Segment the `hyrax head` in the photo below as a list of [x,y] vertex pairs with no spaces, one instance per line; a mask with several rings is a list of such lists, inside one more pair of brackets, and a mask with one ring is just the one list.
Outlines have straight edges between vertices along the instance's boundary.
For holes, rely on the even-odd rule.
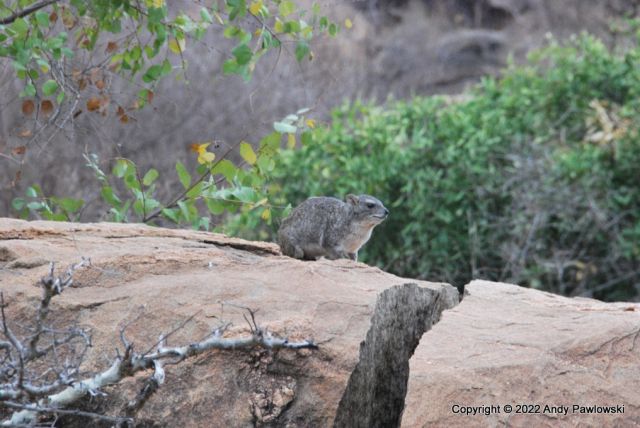
[[345,200],[352,208],[353,215],[355,220],[373,225],[376,225],[382,222],[389,214],[389,210],[383,205],[381,201],[374,197],[367,195],[361,195],[357,196],[352,194],[348,194]]

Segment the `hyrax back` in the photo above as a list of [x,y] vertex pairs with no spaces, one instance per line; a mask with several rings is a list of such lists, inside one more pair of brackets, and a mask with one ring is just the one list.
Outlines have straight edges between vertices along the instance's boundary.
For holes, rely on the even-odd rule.
[[388,216],[389,212],[379,200],[371,196],[365,195],[348,195],[344,201],[331,197],[313,197],[306,200],[292,211],[291,215],[284,220],[278,232],[278,240],[283,254],[300,259],[316,259],[323,257],[330,259],[349,258],[357,261],[357,252],[370,238],[373,228],[380,223]]

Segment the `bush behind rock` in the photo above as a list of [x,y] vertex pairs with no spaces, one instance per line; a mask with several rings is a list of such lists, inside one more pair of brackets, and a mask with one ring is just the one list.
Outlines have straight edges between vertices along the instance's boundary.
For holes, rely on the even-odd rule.
[[[569,295],[582,295],[611,300],[637,299],[640,294],[640,189],[638,170],[640,163],[640,141],[637,134],[640,121],[640,50],[637,46],[622,54],[612,53],[598,40],[585,34],[562,46],[552,41],[548,47],[532,55],[527,66],[510,66],[499,79],[486,79],[461,101],[438,97],[418,98],[381,107],[359,102],[336,109],[328,126],[318,129],[300,148],[285,151],[280,161],[274,190],[280,203],[296,205],[311,195],[344,195],[348,193],[368,193],[378,197],[391,209],[391,217],[375,231],[370,242],[361,250],[361,260],[402,275],[463,284],[473,278],[508,281]],[[247,213],[227,226],[227,230],[251,238],[273,236],[277,223],[268,230],[257,228],[258,220]]]

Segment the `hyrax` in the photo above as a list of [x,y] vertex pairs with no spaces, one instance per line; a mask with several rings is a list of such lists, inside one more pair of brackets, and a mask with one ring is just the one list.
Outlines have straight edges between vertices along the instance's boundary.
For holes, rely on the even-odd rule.
[[284,220],[278,232],[278,241],[283,254],[299,259],[316,259],[323,257],[330,259],[349,258],[357,261],[357,252],[370,238],[373,228],[379,224],[388,216],[389,212],[379,200],[369,195],[356,196],[351,194],[346,197],[344,202],[336,198],[330,197],[311,197],[302,203],[292,211],[291,215]]

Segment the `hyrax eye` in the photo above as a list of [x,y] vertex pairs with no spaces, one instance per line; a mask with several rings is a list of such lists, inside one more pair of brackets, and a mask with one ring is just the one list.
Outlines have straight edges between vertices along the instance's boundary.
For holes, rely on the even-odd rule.
[[375,207],[375,204],[373,203],[367,203],[366,206],[371,209]]

